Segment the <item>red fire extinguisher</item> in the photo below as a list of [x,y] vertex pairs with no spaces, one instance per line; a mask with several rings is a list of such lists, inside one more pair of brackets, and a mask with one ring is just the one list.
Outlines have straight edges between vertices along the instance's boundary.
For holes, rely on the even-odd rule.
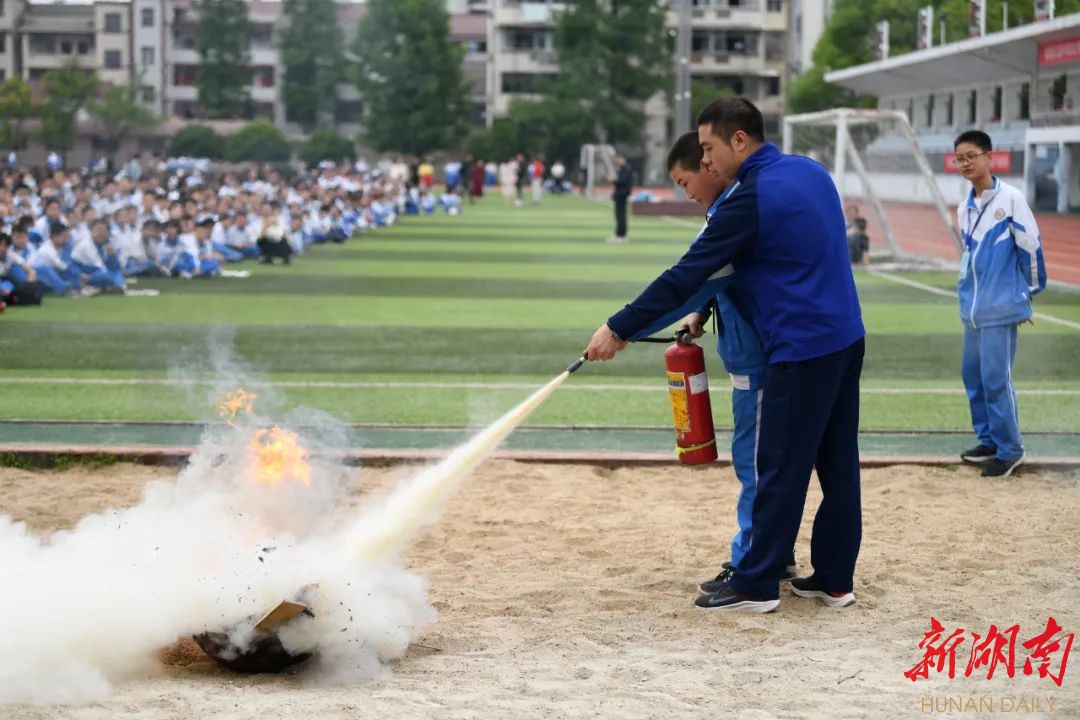
[[684,334],[664,352],[670,398],[676,435],[676,454],[683,465],[696,465],[715,461],[718,457],[703,350]]

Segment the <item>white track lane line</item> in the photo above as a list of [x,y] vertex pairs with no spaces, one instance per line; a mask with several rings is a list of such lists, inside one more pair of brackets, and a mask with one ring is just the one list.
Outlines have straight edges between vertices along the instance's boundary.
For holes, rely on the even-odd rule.
[[[299,381],[254,381],[243,384],[251,388],[265,387],[276,388],[319,389],[452,389],[477,390],[534,390],[538,383],[506,382],[487,383],[468,381],[453,382],[393,381]],[[183,387],[188,386],[232,386],[232,382],[208,379],[191,380],[160,378],[7,377],[2,382],[8,385],[54,385]],[[610,392],[614,391],[659,393],[669,391],[664,383],[659,382],[654,385],[637,385],[572,383],[564,386],[564,390]],[[862,388],[863,395],[964,395],[963,388],[899,388]],[[1022,389],[1017,391],[1018,395],[1039,396],[1080,396],[1080,389]]]
[[[956,299],[956,293],[937,287],[906,278],[879,271],[869,270],[867,274],[886,280],[954,300]],[[1036,319],[1080,331],[1080,323],[1070,320],[1039,312],[1032,313]]]

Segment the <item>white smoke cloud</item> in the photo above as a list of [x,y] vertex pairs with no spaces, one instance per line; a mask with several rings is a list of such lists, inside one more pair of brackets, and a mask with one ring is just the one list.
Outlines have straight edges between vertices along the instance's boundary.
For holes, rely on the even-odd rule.
[[426,600],[427,580],[398,566],[396,557],[355,558],[344,541],[364,518],[379,514],[377,506],[351,507],[347,495],[356,481],[352,472],[335,463],[313,461],[311,487],[290,483],[268,488],[249,481],[250,429],[213,430],[176,481],[148,484],[138,506],[87,516],[74,529],[39,538],[5,515],[0,520],[0,703],[80,703],[103,697],[115,682],[146,673],[159,649],[180,638],[206,631],[250,630],[251,620],[313,584],[309,598],[315,617],[295,620],[280,634],[284,646],[292,652],[318,651],[313,666],[321,679],[352,680],[379,676],[388,661],[401,657],[435,613]]

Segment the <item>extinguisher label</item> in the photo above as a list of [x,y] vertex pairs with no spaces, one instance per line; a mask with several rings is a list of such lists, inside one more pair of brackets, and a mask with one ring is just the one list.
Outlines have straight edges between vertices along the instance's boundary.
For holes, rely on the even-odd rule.
[[688,400],[685,374],[668,372],[669,393],[673,414],[674,423],[676,431],[680,433],[688,433],[690,429],[690,424],[688,408]]
[[708,383],[706,373],[703,372],[689,377],[690,394],[699,394],[708,391]]

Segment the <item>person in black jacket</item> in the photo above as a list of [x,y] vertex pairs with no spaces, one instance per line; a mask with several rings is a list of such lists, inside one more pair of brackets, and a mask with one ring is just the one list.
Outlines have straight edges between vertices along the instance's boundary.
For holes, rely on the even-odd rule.
[[628,242],[627,233],[627,204],[632,188],[632,170],[624,157],[616,155],[613,159],[616,170],[613,193],[613,199],[615,210],[615,220],[616,224],[614,237],[608,239],[610,243],[621,244]]

